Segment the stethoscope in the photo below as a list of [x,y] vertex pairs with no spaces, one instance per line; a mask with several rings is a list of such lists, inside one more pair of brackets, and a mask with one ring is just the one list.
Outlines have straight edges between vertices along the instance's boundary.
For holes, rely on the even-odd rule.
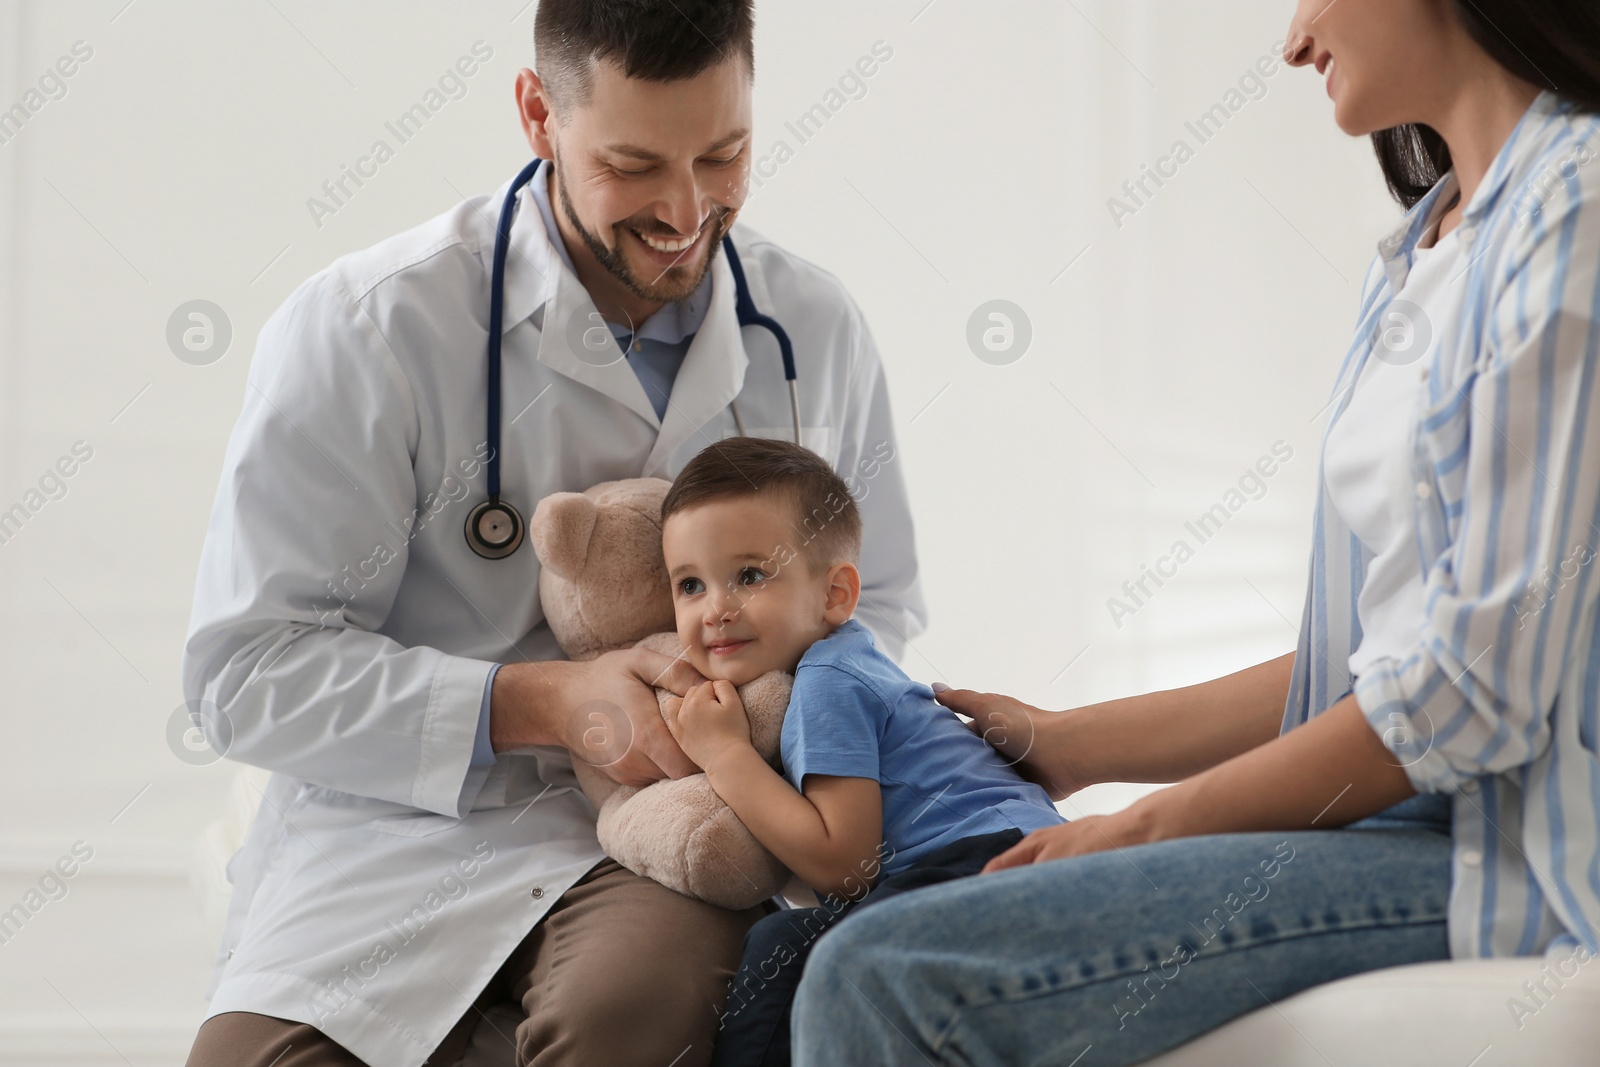
[[[475,506],[465,520],[465,538],[473,551],[485,559],[499,559],[513,554],[524,540],[525,522],[515,507],[500,497],[501,346],[505,264],[508,250],[510,225],[515,215],[517,194],[534,176],[543,160],[536,158],[519,173],[509,187],[497,223],[492,267],[488,346],[487,439],[490,449],[487,461],[488,499]],[[730,236],[724,236],[722,246],[735,282],[737,320],[740,327],[760,326],[769,330],[778,342],[790,398],[796,444],[801,443],[801,423],[792,342],[776,319],[759,312],[749,292],[742,266]],[[731,405],[738,433],[745,436],[745,428],[735,403]]]

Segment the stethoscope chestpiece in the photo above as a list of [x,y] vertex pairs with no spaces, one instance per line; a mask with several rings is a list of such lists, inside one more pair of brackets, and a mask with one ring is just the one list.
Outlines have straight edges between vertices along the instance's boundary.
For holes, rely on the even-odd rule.
[[498,499],[491,498],[474,507],[466,519],[464,532],[468,544],[478,556],[488,559],[502,559],[514,553],[523,541],[525,526],[521,517],[514,507]]

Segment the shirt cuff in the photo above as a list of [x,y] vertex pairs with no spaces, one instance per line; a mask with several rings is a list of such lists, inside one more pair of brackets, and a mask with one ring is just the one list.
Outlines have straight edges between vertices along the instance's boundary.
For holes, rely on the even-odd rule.
[[497,759],[490,740],[490,725],[491,695],[494,678],[501,664],[495,664],[489,671],[484,685],[474,747],[469,767],[476,768],[492,765]]

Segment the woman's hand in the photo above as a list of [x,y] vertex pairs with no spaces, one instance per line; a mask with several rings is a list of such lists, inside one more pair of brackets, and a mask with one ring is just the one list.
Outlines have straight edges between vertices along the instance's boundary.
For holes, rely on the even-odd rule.
[[749,721],[734,684],[726,680],[718,679],[693,686],[681,699],[671,697],[663,704],[666,721],[673,736],[686,754],[700,767],[708,770],[729,751],[751,748]]
[[1061,801],[1091,783],[1079,768],[1067,746],[1061,743],[1058,735],[1063,713],[1045,711],[1004,695],[936,687],[934,699],[948,708],[973,720],[967,726],[989,743],[1012,763],[1024,778],[1042,786],[1054,801]]
[[1105,816],[1091,816],[1034,832],[984,867],[988,871],[1176,838],[1212,834],[1335,828],[1384,810],[1416,793],[1406,772],[1369,723],[1352,692],[1299,727],[1184,780],[1146,796],[1121,811]]
[[980,872],[985,873],[1117,848],[1123,848],[1164,839],[1153,814],[1152,806],[1140,801],[1130,807],[1109,815],[1092,815],[1032,832],[1016,845],[990,860]]

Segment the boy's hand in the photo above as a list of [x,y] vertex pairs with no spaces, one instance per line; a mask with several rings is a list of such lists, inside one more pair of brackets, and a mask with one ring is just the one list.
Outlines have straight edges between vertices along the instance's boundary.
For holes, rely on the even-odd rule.
[[685,753],[702,769],[708,769],[728,752],[751,746],[749,721],[734,684],[719,678],[692,686],[681,700],[669,698],[664,707],[669,730]]

